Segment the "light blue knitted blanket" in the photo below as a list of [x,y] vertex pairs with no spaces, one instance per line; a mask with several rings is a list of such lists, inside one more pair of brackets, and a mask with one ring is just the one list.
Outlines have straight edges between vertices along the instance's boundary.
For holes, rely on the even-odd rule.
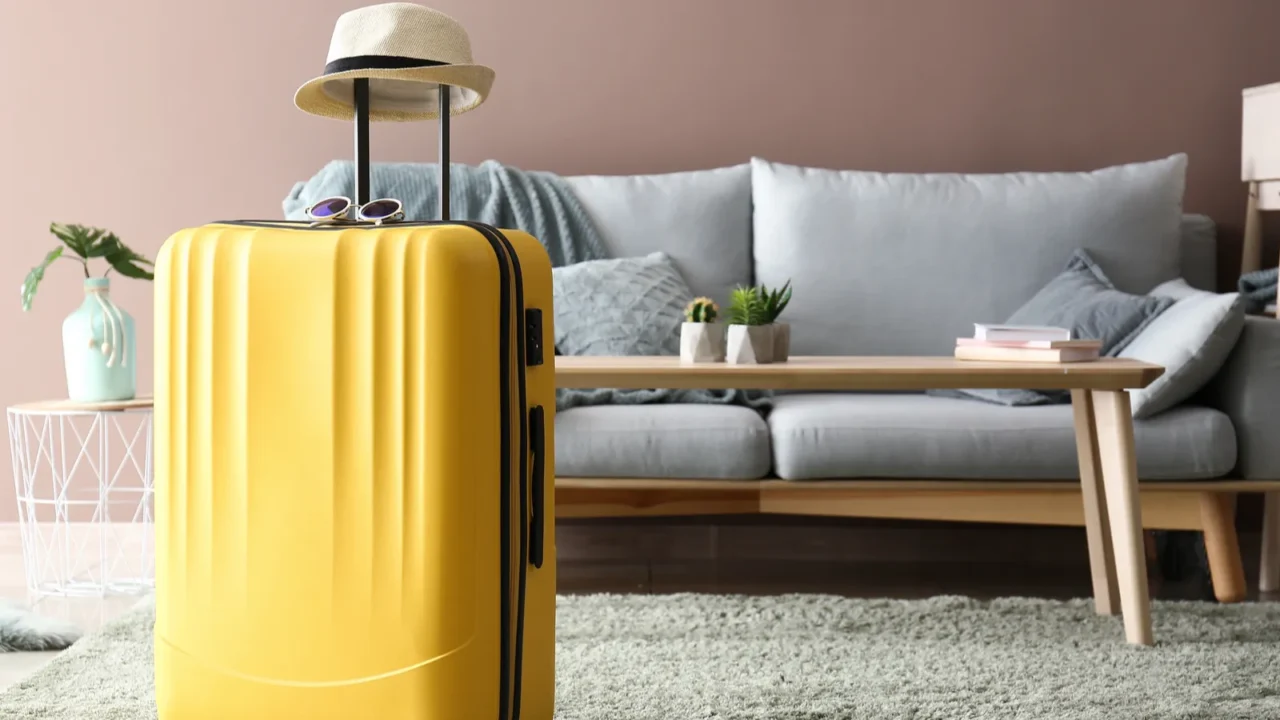
[[[524,171],[490,159],[477,166],[450,164],[450,201],[452,218],[483,222],[496,227],[522,230],[539,239],[547,250],[554,268],[609,257],[596,227],[567,181],[552,172]],[[724,390],[675,390],[561,389],[557,391],[557,410],[589,405],[672,403],[725,404],[744,405],[765,413],[771,405],[771,394],[758,391]],[[438,219],[438,165],[433,163],[375,163],[371,165],[371,199],[394,198],[402,201],[408,221],[424,221]],[[306,208],[320,199],[337,196],[354,197],[354,162],[332,160],[308,181],[298,182],[282,203],[286,219],[304,220]]]
[[1238,289],[1246,304],[1246,312],[1256,314],[1264,312],[1267,304],[1275,302],[1277,293],[1277,278],[1280,273],[1277,268],[1267,268],[1243,274],[1238,281]]
[[[523,230],[540,240],[546,247],[554,267],[608,257],[602,241],[590,217],[566,182],[554,173],[523,171],[489,159],[478,166],[450,164],[450,192],[451,216],[456,219],[484,222],[495,227]],[[438,165],[433,163],[373,163],[371,167],[371,198],[393,198],[402,201],[407,221],[426,221],[438,219]],[[320,199],[336,196],[354,197],[354,162],[334,161],[327,164],[310,180],[297,183],[282,203],[286,219],[306,220],[305,209]]]

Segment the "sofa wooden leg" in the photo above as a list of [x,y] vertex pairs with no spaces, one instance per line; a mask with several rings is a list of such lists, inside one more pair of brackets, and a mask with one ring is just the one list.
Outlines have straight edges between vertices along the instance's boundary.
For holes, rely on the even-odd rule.
[[1088,390],[1072,390],[1072,401],[1085,524],[1096,613],[1103,615],[1115,615],[1121,611],[1114,556],[1111,540],[1105,494],[1103,489],[1093,402]]
[[1200,495],[1202,525],[1205,545],[1215,596],[1220,602],[1227,603],[1243,601],[1247,591],[1235,522],[1236,494],[1207,492]]
[[1265,505],[1262,538],[1259,588],[1261,592],[1275,592],[1280,589],[1280,492],[1273,492],[1265,494]]

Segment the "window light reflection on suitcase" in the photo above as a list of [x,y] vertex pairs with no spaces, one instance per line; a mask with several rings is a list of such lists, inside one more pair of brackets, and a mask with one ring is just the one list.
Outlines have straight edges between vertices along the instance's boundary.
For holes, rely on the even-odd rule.
[[553,346],[551,265],[545,247],[527,233],[448,219],[448,117],[479,105],[489,90],[493,71],[472,63],[466,33],[453,19],[419,5],[395,3],[354,10],[339,17],[325,74],[300,88],[294,102],[309,113],[356,122],[356,193],[333,206],[358,205],[369,215],[368,121],[440,119],[441,222],[230,221],[179,231],[166,242],[156,261],[156,571],[155,688],[159,720],[425,719],[552,720],[554,700],[555,559],[553,494],[554,364],[542,349]]

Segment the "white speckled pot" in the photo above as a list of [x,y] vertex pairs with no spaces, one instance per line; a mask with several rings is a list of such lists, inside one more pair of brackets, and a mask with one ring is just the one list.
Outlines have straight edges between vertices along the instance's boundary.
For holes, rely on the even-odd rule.
[[681,329],[681,361],[685,363],[710,363],[723,362],[725,358],[725,325],[712,323],[683,322]]
[[772,363],[774,338],[772,325],[749,326],[745,325],[730,325],[728,329],[726,358],[729,364],[765,364]]

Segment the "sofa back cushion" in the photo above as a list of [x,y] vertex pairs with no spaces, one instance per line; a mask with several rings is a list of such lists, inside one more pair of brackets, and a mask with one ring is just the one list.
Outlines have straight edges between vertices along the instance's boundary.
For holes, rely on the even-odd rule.
[[752,168],[745,163],[737,166],[708,170],[637,176],[579,176],[566,178],[595,223],[612,257],[642,257],[658,251],[669,255],[694,294],[709,296],[724,305],[733,286],[751,283]]
[[1057,274],[1077,249],[1086,249],[1120,290],[1141,294],[1179,275],[1182,209],[1186,156],[1177,155],[1161,160],[1078,173],[951,174],[894,174],[813,169],[752,159],[755,281],[772,286],[792,280],[795,293],[786,314],[792,323],[792,354],[950,355],[956,337],[971,334],[974,322],[1002,322]]

